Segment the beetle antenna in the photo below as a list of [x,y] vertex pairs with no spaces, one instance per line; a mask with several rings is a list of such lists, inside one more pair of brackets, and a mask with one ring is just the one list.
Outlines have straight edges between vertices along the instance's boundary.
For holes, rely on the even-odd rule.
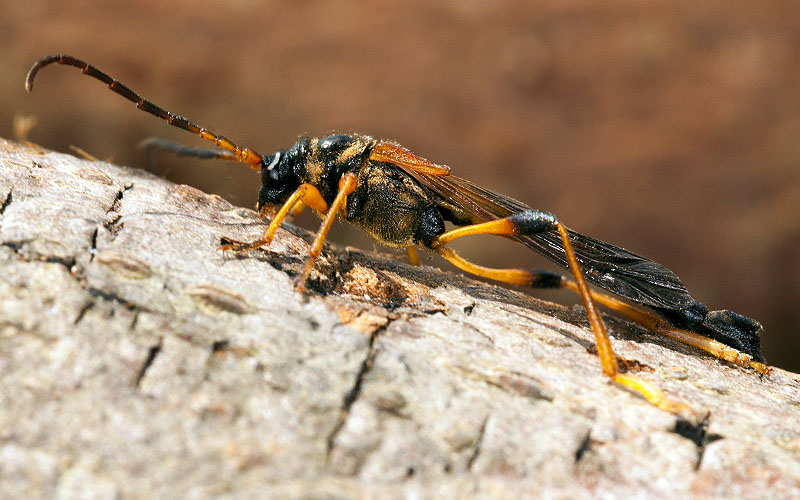
[[128,87],[97,68],[77,58],[63,54],[57,54],[44,57],[37,61],[31,68],[26,78],[25,87],[28,92],[32,92],[34,79],[38,71],[43,67],[54,63],[78,67],[85,74],[101,81],[107,85],[109,89],[135,103],[138,108],[166,121],[171,125],[196,134],[203,139],[214,142],[217,147],[227,150],[234,154],[229,159],[248,164],[254,169],[259,169],[262,164],[262,156],[250,148],[240,147],[224,137],[197,125],[182,116],[173,114],[139,95]]

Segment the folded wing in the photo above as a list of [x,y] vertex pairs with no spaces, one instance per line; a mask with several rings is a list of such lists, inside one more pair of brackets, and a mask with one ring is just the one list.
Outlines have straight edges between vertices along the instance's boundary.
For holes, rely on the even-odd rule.
[[[646,258],[605,242],[569,230],[575,252],[587,281],[613,293],[648,306],[679,310],[687,307],[695,302],[678,277],[667,268]],[[446,204],[456,207],[469,218],[469,223],[475,224],[503,218],[517,212],[530,209],[530,207],[518,201],[474,184],[464,179],[452,175],[436,176],[427,175],[416,170],[405,168],[404,170],[421,184],[443,199]],[[568,269],[565,253],[558,231],[553,230],[529,236],[515,236],[510,238],[523,244],[562,267]]]

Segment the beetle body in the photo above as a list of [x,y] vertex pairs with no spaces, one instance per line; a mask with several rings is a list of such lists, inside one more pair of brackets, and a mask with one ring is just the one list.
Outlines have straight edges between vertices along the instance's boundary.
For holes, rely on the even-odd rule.
[[258,207],[283,204],[297,187],[305,183],[314,186],[328,205],[334,201],[339,189],[339,180],[347,172],[355,173],[358,187],[348,196],[344,217],[348,222],[358,225],[374,238],[386,245],[405,248],[414,245],[421,245],[429,248],[433,239],[445,231],[444,217],[439,208],[443,201],[393,164],[375,160],[369,157],[379,141],[365,135],[337,134],[318,139],[305,137],[300,139],[287,151],[279,151],[265,158],[261,173],[262,183],[259,195]]
[[[568,229],[551,213],[533,209],[523,203],[450,174],[449,167],[437,165],[396,144],[357,134],[337,134],[318,139],[303,137],[290,148],[264,157],[154,104],[99,69],[71,56],[61,54],[44,57],[30,69],[25,86],[30,92],[37,70],[54,62],[80,68],[82,72],[105,83],[113,91],[136,104],[138,108],[214,143],[217,149],[199,149],[156,140],[153,145],[182,155],[238,161],[260,171],[261,183],[257,205],[263,216],[269,207],[280,206],[260,239],[250,242],[229,241],[219,248],[224,251],[253,251],[269,245],[286,216],[308,205],[324,217],[295,286],[302,291],[336,216],[340,215],[347,221],[357,225],[383,244],[410,249],[418,245],[432,250],[466,272],[505,283],[540,288],[566,288],[580,294],[595,338],[603,372],[616,382],[635,391],[660,408],[677,413],[687,410],[686,405],[669,400],[661,391],[635,376],[620,372],[607,330],[594,302],[618,311],[650,330],[701,349],[727,361],[768,374],[770,368],[762,363],[759,339],[761,325],[753,319],[728,311],[711,311],[693,298],[675,273],[652,260]],[[505,237],[530,248],[571,272],[573,279],[548,271],[482,267],[461,257],[447,245],[455,239],[476,234],[491,234]],[[610,295],[589,289],[587,281],[653,311],[628,304]],[[445,221],[453,224],[456,229],[446,230]]]

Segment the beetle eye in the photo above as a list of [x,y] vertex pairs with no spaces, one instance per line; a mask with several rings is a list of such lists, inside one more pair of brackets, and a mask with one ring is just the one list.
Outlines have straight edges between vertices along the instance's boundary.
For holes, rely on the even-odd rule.
[[270,156],[271,160],[267,166],[266,165],[266,170],[271,171],[277,166],[282,156],[280,151]]

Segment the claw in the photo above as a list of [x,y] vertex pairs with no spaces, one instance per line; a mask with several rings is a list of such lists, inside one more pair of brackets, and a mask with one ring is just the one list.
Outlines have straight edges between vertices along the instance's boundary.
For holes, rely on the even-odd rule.
[[218,250],[224,254],[229,251],[236,252],[244,252],[256,250],[264,246],[268,246],[270,242],[262,239],[251,242],[245,242],[234,240],[227,238],[222,238],[226,243],[219,246]]
[[305,290],[305,285],[306,277],[304,276],[298,276],[294,281],[294,289],[297,293],[304,294]]

